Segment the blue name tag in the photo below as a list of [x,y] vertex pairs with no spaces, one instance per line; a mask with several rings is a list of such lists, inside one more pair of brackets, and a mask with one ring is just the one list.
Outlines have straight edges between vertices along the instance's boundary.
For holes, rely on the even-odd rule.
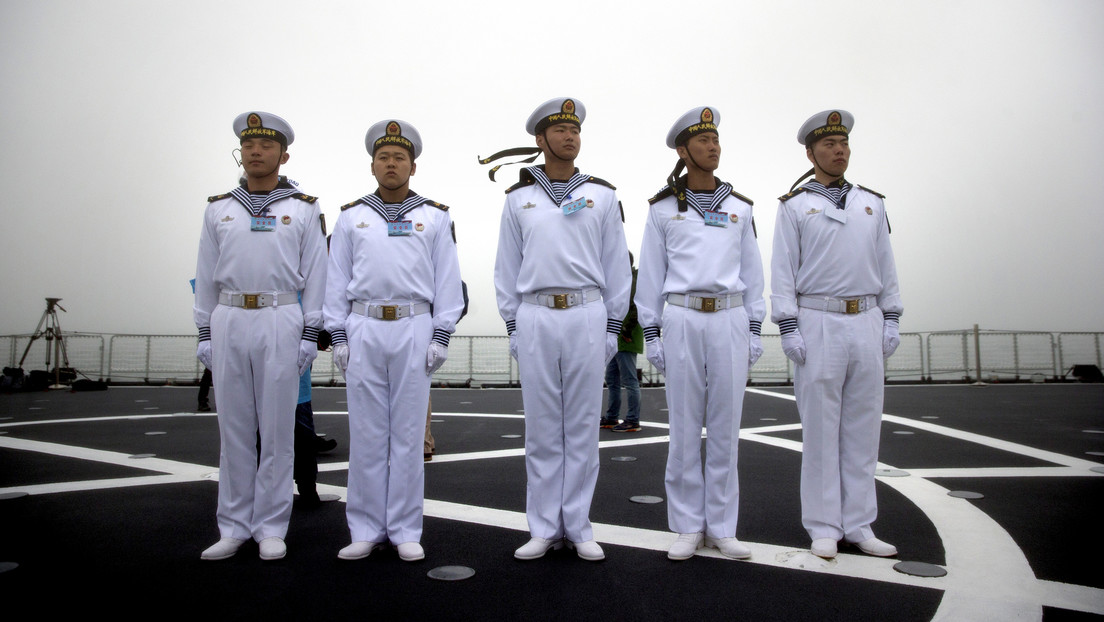
[[562,206],[563,214],[568,215],[581,210],[587,206],[587,199],[584,197]]
[[723,227],[727,227],[728,214],[724,212],[719,212],[704,210],[704,216],[705,224],[708,226]]
[[251,231],[274,231],[276,226],[276,216],[263,216],[255,216],[251,217]]
[[413,230],[412,221],[406,220],[407,221],[393,222],[388,222],[388,235],[393,237],[396,236],[407,236],[411,235]]

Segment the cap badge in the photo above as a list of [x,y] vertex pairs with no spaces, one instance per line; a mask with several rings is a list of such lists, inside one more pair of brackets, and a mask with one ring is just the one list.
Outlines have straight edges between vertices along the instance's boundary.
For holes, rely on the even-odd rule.
[[702,123],[713,123],[714,116],[710,108],[704,108],[701,114],[700,119]]
[[262,123],[261,119],[257,113],[251,113],[247,119],[247,126],[250,128],[258,128],[262,127]]
[[575,115],[575,105],[572,99],[566,99],[563,103],[561,108],[561,112],[568,114]]
[[828,115],[827,122],[828,125],[839,125],[841,122],[841,114],[837,111],[833,111]]
[[387,125],[386,130],[386,134],[389,136],[401,136],[401,131],[400,127],[398,123],[393,121]]

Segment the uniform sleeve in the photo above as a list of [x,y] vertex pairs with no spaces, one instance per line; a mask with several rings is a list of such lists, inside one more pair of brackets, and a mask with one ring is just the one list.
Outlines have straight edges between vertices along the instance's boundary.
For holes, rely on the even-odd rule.
[[448,212],[441,212],[440,224],[437,228],[432,253],[432,261],[434,265],[433,340],[447,347],[451,335],[455,330],[456,324],[464,308],[463,289],[458,259],[457,247],[452,234],[452,223]]
[[506,324],[508,333],[513,334],[517,311],[521,303],[521,295],[517,288],[517,282],[521,267],[523,242],[520,227],[509,205],[510,201],[508,197],[502,214],[494,274],[496,294],[500,315]]
[[193,311],[193,318],[199,332],[201,341],[210,339],[210,323],[211,315],[218,302],[219,290],[217,285],[214,281],[214,272],[218,262],[219,256],[218,240],[210,203],[204,213],[203,224],[201,231],[195,279],[195,297]]
[[878,234],[876,252],[879,264],[882,289],[878,294],[878,304],[887,319],[897,319],[903,312],[903,305],[900,297],[898,280],[894,257],[891,246],[888,222],[888,217],[884,217]]
[[649,210],[649,214],[645,227],[640,253],[635,301],[639,321],[644,330],[646,339],[657,338],[661,323],[663,304],[662,296],[668,265],[663,228],[658,223],[657,210],[653,207]]
[[766,306],[764,298],[764,278],[762,262],[751,214],[749,212],[749,217],[745,225],[741,242],[741,270],[740,279],[746,287],[744,294],[744,305],[749,317],[752,333],[759,334],[766,311]]
[[796,328],[797,306],[796,278],[800,263],[800,240],[796,217],[793,210],[787,208],[785,204],[780,202],[776,219],[771,261],[771,321],[778,324],[782,333],[792,332]]
[[304,283],[301,295],[301,301],[304,317],[304,340],[317,341],[318,332],[323,326],[323,315],[322,311],[327,283],[327,252],[325,236],[322,226],[320,205],[316,202],[311,204],[310,216],[301,241],[301,251],[299,271]]
[[346,291],[351,280],[352,266],[352,248],[346,212],[342,212],[337,221],[331,235],[329,255],[326,278],[326,288],[323,309],[324,327],[331,335],[333,345],[347,344],[346,322],[351,310],[351,302],[347,297]]
[[604,274],[605,286],[602,292],[604,304],[607,312],[607,332],[620,333],[623,320],[628,310],[632,278],[631,267],[621,214],[621,207],[615,193],[611,193],[610,205],[606,215],[602,237],[601,261]]

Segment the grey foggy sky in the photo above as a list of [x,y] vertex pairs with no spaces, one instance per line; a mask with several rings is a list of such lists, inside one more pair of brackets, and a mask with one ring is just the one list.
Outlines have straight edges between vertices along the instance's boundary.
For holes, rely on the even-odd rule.
[[518,168],[504,169],[492,185],[476,156],[533,143],[522,127],[533,107],[552,96],[575,96],[587,106],[579,168],[613,182],[625,207],[628,247],[637,255],[649,198],[661,187],[676,158],[662,143],[670,124],[691,106],[710,105],[721,111],[722,177],[754,202],[761,254],[768,267],[778,198],[809,165],[794,135],[805,117],[825,108],[844,108],[856,115],[848,179],[886,194],[905,308],[902,332],[972,328],[1053,331],[1104,330],[1103,216],[1094,189],[1104,161],[1104,71],[1104,3],[1093,0],[1024,1],[842,2],[593,2],[573,8],[535,3],[328,2],[0,0],[0,129],[2,305],[0,335],[30,332],[50,295],[63,298],[65,330],[116,333],[193,334],[190,291],[205,197],[230,190],[235,180],[233,117],[249,109],[267,110],[287,118],[297,134],[284,172],[318,197],[331,226],[342,205],[374,189],[362,138],[369,125],[384,118],[402,118],[417,126],[426,144],[411,188],[451,207],[472,308],[457,334],[505,334],[495,306],[492,272],[503,193]]

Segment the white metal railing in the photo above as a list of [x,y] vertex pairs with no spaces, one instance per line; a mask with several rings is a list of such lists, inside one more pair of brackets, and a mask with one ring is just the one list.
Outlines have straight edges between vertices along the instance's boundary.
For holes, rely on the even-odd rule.
[[[1104,368],[1101,343],[1104,332],[1066,332],[1062,333],[968,330],[901,334],[901,346],[886,363],[885,378],[891,382],[966,381],[989,380],[1053,380],[1063,378],[1073,365],[1086,364]],[[197,341],[195,335],[111,335],[64,332],[68,365],[84,377],[116,383],[196,383],[203,370],[194,355]],[[433,375],[436,385],[518,385],[518,364],[509,356],[507,336],[453,336],[447,362]],[[35,339],[28,350],[31,335],[0,336],[0,356],[7,360],[5,367],[17,367],[22,357],[25,372],[56,368],[55,345],[43,339]],[[779,335],[764,335],[764,354],[750,372],[751,384],[786,384],[793,381],[793,365],[783,354]],[[320,352],[312,370],[312,382],[319,385],[344,384],[329,352]],[[645,384],[660,385],[664,379],[642,355],[637,360]]]

